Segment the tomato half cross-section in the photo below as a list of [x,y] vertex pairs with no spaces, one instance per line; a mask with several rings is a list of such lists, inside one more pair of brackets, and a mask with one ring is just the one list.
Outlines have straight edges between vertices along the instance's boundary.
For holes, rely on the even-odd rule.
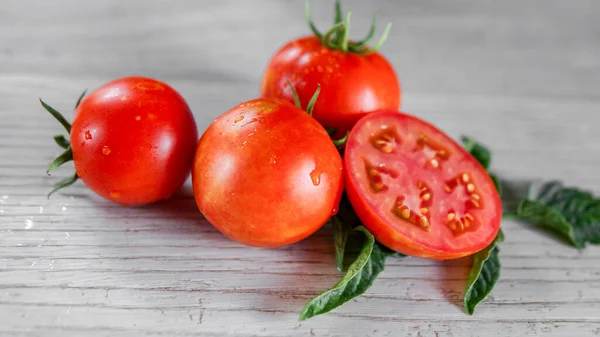
[[262,247],[277,247],[293,243],[306,238],[320,228],[337,210],[343,187],[343,165],[341,157],[325,129],[307,113],[284,100],[270,98],[250,101],[241,104],[217,118],[201,137],[197,146],[192,175],[193,186],[197,205],[208,221],[229,238],[247,245]]
[[367,115],[358,122],[349,135],[345,150],[346,186],[348,196],[356,212],[365,225],[381,243],[393,250],[409,255],[434,259],[451,259],[470,255],[486,247],[495,237],[499,229],[502,212],[500,199],[493,182],[484,168],[456,142],[434,126],[413,116],[393,111],[382,111]]

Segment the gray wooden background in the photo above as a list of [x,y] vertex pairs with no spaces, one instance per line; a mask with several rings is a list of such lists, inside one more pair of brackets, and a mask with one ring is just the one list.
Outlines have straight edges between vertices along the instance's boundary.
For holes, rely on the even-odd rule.
[[[367,294],[329,314],[299,323],[296,318],[305,301],[338,280],[328,227],[298,245],[274,250],[251,249],[227,240],[200,217],[188,184],[172,201],[140,208],[123,208],[98,198],[80,183],[47,201],[45,195],[53,183],[71,173],[70,165],[47,178],[45,166],[60,152],[50,138],[62,129],[39,107],[38,96],[68,114],[82,88],[92,89],[112,79],[133,74],[155,77],[173,85],[189,102],[202,132],[212,119],[238,103],[257,96],[259,79],[271,54],[288,39],[306,34],[302,1],[251,0],[195,1],[157,1],[1,0],[0,5],[0,336],[412,336],[592,336],[600,334],[600,247],[579,251],[522,224],[507,222],[503,224],[507,239],[501,247],[502,277],[489,300],[480,306],[474,316],[465,315],[460,302],[470,261],[466,259],[442,263],[418,259],[392,260]],[[394,21],[393,31],[382,51],[397,69],[404,92],[403,110],[431,121],[455,137],[468,133],[493,149],[493,167],[504,179],[558,179],[599,193],[600,102],[600,1],[443,1],[352,1],[344,3],[353,10],[353,31],[358,38],[367,30],[371,16],[380,8],[382,22]],[[324,28],[330,24],[333,2],[312,0],[316,23]]]

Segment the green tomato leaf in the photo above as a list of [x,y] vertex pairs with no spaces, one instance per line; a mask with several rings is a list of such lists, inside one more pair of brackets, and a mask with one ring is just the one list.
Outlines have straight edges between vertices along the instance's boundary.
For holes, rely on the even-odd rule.
[[303,309],[298,319],[305,320],[314,316],[326,313],[338,307],[356,297],[362,294],[370,287],[377,276],[384,268],[385,258],[390,255],[382,249],[380,245],[376,242],[374,237],[365,227],[359,226],[355,230],[363,233],[365,237],[362,248],[355,261],[349,266],[348,270],[341,280],[332,287],[308,302]]
[[503,188],[502,184],[500,180],[496,175],[492,174],[490,174],[490,176],[495,186],[497,191],[501,198],[503,195]]
[[560,182],[553,181],[537,186],[532,186],[528,198],[520,202],[515,215],[518,218],[526,220],[548,230],[553,231],[568,241],[577,248],[585,248],[587,243],[600,244],[600,199],[596,199],[591,193],[571,188],[565,188]]
[[62,148],[64,149],[68,149],[70,146],[70,142],[62,135],[57,135],[53,137],[56,144]]
[[[480,144],[473,139],[467,136],[462,136],[461,139],[463,142],[465,149],[488,171],[491,163],[491,152],[484,146]],[[488,172],[500,196],[504,195],[502,185],[499,178],[495,175]]]
[[482,250],[473,255],[473,264],[469,273],[464,298],[464,306],[466,311],[469,315],[473,314],[476,306],[488,296],[500,276],[500,262],[498,254],[499,250],[496,244],[504,241],[503,231],[499,231],[494,241]]
[[[487,247],[473,255],[473,264],[469,273],[463,301],[466,312],[470,315],[474,313],[475,307],[489,295],[500,276],[500,268],[499,251],[497,244],[504,241],[504,236],[501,229],[494,240]],[[491,154],[488,149],[471,138],[463,135],[461,138],[467,151],[488,171],[491,163]],[[503,192],[502,184],[497,176],[488,172],[500,196],[502,196]]]
[[337,270],[341,272],[344,270],[344,259],[345,249],[350,229],[349,226],[345,225],[337,216],[333,216],[330,220],[333,228],[333,233],[335,249],[336,263]]
[[463,143],[465,148],[487,171],[491,162],[491,154],[488,149],[471,138],[466,136],[462,136],[461,139]]

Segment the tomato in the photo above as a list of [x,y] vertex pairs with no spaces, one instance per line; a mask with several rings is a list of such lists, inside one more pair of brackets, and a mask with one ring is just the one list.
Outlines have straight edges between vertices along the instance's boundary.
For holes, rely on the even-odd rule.
[[393,250],[409,255],[435,259],[452,259],[472,254],[487,246],[495,237],[499,229],[502,214],[501,201],[493,182],[484,168],[458,144],[434,126],[413,116],[392,111],[382,111],[369,114],[359,121],[350,133],[345,152],[346,186],[348,196],[357,214],[364,224],[382,244]]
[[[338,29],[331,38],[316,31],[314,36],[307,36],[289,42],[276,52],[270,61],[263,75],[261,93],[263,97],[277,97],[293,102],[293,94],[287,83],[289,80],[298,93],[302,106],[308,103],[320,83],[322,90],[312,115],[325,127],[336,129],[338,137],[344,135],[364,113],[382,109],[395,110],[399,108],[401,100],[400,84],[392,65],[379,53],[375,51],[367,52],[368,47],[362,47],[371,37],[359,42],[348,41],[346,32],[349,28],[349,22],[341,22],[341,13],[338,13]],[[387,33],[377,45],[381,45]]]
[[214,226],[229,238],[247,245],[262,247],[278,247],[296,242],[309,236],[322,226],[337,210],[343,187],[343,162],[325,129],[305,112],[282,99],[258,99],[241,104],[217,118],[201,137],[196,150],[192,174],[193,188],[198,208]]
[[172,88],[166,84],[153,79],[140,77],[127,77],[112,81],[99,88],[83,99],[76,109],[74,122],[70,130],[70,148],[77,176],[92,190],[100,196],[123,205],[134,205],[145,204],[168,198],[180,188],[189,175],[194,153],[195,145],[198,138],[196,125],[192,114],[185,100]]

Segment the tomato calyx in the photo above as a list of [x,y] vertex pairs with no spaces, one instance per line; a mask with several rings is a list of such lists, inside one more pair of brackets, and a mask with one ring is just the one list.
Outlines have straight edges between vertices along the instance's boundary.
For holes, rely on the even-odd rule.
[[309,116],[312,116],[313,109],[321,90],[321,88],[320,84],[317,84],[317,88],[315,92],[307,105],[306,110],[302,108],[299,96],[297,92],[290,81],[288,80],[287,82],[292,92],[293,97],[295,106],[300,109],[306,111]]
[[[50,172],[68,162],[73,160],[73,152],[69,140],[63,135],[57,135],[53,137],[56,144],[66,150],[53,160],[47,168],[46,173],[50,176]],[[47,111],[64,127],[69,135],[71,131],[71,125],[61,113],[46,103],[41,99],[39,99],[41,104],[44,108]],[[58,182],[50,192],[47,197],[50,198],[50,196],[61,189],[69,186],[76,182],[79,178],[76,172],[75,174]],[[76,110],[86,93],[85,89],[76,102],[75,108]]]
[[368,33],[362,40],[356,41],[350,41],[349,38],[351,12],[349,11],[345,18],[343,17],[340,0],[336,0],[335,6],[334,25],[324,34],[319,31],[312,20],[311,15],[309,1],[307,0],[305,7],[305,13],[308,24],[312,32],[321,42],[325,46],[330,49],[360,55],[366,55],[375,52],[381,47],[388,37],[392,24],[388,22],[381,36],[374,46],[370,48],[367,45],[374,36],[376,30],[377,20],[377,14],[375,15],[371,26]]
[[[312,112],[317,99],[320,93],[321,89],[320,84],[317,84],[317,88],[311,99],[307,105],[305,112],[306,111],[308,115],[312,116]],[[289,79],[287,82],[292,92],[293,97],[295,106],[300,109],[304,110],[301,105],[300,99],[298,94]],[[333,144],[339,149],[343,149],[348,139],[349,131],[345,135],[345,136],[339,139],[332,139]],[[325,128],[331,138],[336,132],[336,130],[332,128]]]

